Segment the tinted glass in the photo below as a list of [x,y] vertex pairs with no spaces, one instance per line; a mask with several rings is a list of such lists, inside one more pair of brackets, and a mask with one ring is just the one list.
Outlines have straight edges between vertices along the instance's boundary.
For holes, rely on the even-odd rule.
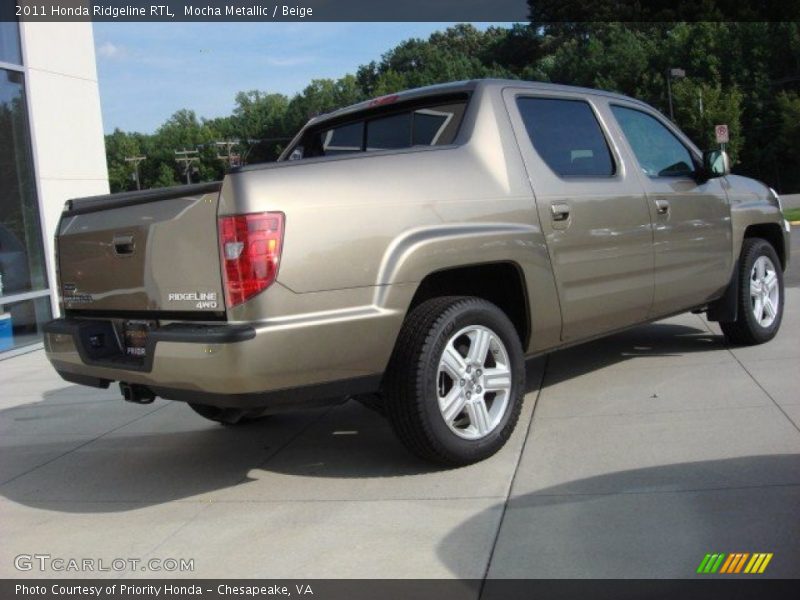
[[643,172],[651,177],[685,176],[695,172],[694,163],[690,152],[662,123],[653,117],[641,111],[620,106],[612,106],[612,111],[631,147]]
[[363,143],[363,122],[356,122],[328,130],[322,133],[323,138],[322,145],[323,155],[333,155],[360,151]]
[[36,198],[31,158],[29,132],[22,74],[0,69],[0,310],[3,304],[2,297],[47,288],[38,205]]
[[411,145],[411,129],[412,117],[410,112],[407,112],[368,121],[367,126],[367,136],[366,151],[389,149],[406,148]]
[[[454,142],[467,105],[466,101],[443,104],[433,104],[424,107],[395,112],[387,115],[370,118],[365,116],[353,122],[332,128],[324,128],[324,124],[320,124],[319,128],[311,128],[304,133],[301,140],[289,153],[288,159],[292,160],[352,152],[398,149],[421,145],[425,146],[448,145]],[[366,128],[366,145],[364,145],[364,136]]]
[[562,177],[607,177],[613,175],[615,171],[614,163],[605,138],[598,122],[591,108],[586,102],[570,100],[537,98],[520,98],[517,103],[528,134],[536,151],[554,173]]
[[453,104],[436,106],[417,110],[413,112],[412,145],[445,145],[453,143],[465,108],[465,102]]
[[16,21],[15,10],[15,3],[3,1],[0,4],[0,62],[4,62],[18,64],[22,63],[21,57],[18,22]]

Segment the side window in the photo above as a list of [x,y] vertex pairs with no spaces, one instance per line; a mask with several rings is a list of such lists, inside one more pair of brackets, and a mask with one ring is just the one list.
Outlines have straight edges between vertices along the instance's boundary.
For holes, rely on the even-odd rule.
[[695,170],[694,163],[691,154],[675,135],[657,119],[641,111],[613,104],[612,111],[630,145],[643,172],[650,177],[670,177],[691,175]]
[[356,152],[361,150],[364,126],[363,122],[356,122],[327,130],[322,133],[322,154],[326,156]]
[[408,148],[411,144],[411,126],[412,120],[410,112],[407,112],[372,120],[367,123],[366,151],[370,151],[403,148]]
[[367,151],[403,148],[422,145],[427,146],[443,145],[452,143],[454,139],[464,111],[465,103],[435,106],[375,119],[367,121]]
[[324,122],[305,131],[298,143],[290,149],[286,160],[291,160],[369,151],[401,149],[416,146],[437,146],[453,144],[467,107],[467,100],[446,102],[440,99],[438,103],[403,109],[399,106],[387,114],[383,112],[376,114],[372,111],[352,115],[349,122],[333,126]]
[[552,171],[562,177],[611,177],[615,172],[615,166],[605,137],[589,104],[584,101],[576,100],[522,97],[516,101],[528,134],[536,151]]
[[458,104],[443,105],[419,109],[413,112],[412,145],[421,145],[430,146],[451,144],[454,140],[465,109],[465,103],[456,103]]

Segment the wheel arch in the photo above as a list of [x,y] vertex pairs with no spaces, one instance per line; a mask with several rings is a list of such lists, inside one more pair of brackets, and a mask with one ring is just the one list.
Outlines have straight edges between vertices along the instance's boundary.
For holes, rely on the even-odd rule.
[[513,261],[495,261],[491,262],[466,264],[439,269],[426,275],[419,284],[408,308],[409,313],[417,306],[429,299],[442,296],[475,296],[491,302],[503,311],[512,323],[520,338],[523,348],[527,347],[531,334],[531,315],[524,270],[519,264]]
[[[787,255],[784,240],[783,230],[779,224],[775,223],[758,223],[747,226],[743,234],[742,244],[747,238],[759,238],[763,239],[772,245],[781,263],[782,270],[785,270],[787,265]],[[741,243],[738,250],[741,254]]]
[[786,269],[788,260],[782,227],[776,223],[754,223],[743,228],[742,236],[738,243],[735,257],[734,266],[730,281],[723,295],[709,304],[707,311],[707,318],[712,321],[723,322],[735,322],[739,316],[738,307],[738,301],[741,254],[745,241],[749,239],[762,239],[768,242],[774,249],[781,263],[782,270]]

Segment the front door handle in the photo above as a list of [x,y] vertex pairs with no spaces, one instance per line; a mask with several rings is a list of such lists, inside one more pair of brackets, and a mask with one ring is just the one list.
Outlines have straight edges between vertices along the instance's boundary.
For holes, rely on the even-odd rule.
[[568,220],[570,213],[570,209],[569,205],[562,203],[556,203],[551,205],[551,214],[553,221],[559,222],[563,222]]
[[668,201],[664,199],[656,199],[655,201],[656,211],[658,215],[666,215],[669,213],[670,205]]

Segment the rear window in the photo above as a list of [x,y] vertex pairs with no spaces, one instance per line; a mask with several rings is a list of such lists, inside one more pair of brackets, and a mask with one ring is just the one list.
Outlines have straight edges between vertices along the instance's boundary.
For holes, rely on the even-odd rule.
[[583,101],[575,100],[524,97],[517,100],[521,116],[532,144],[539,155],[552,171],[561,177],[611,177],[615,172],[615,166],[603,132],[589,104]]
[[407,148],[417,146],[433,146],[453,144],[465,111],[467,100],[443,103],[434,103],[406,109],[401,108],[370,117],[364,116],[332,127],[322,124],[318,127],[309,129],[289,154],[289,160],[342,154]]

